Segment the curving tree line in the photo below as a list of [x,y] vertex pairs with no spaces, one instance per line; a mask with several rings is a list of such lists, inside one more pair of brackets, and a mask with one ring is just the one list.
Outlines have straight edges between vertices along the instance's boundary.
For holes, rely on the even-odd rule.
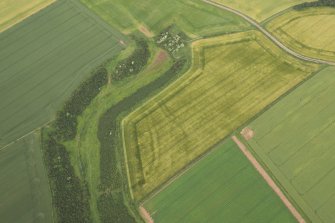
[[53,206],[55,207],[57,222],[64,223],[87,223],[92,221],[90,214],[89,197],[89,193],[86,185],[76,175],[70,160],[70,156],[66,148],[62,143],[75,138],[77,130],[77,118],[85,109],[99,92],[102,86],[107,83],[107,70],[100,66],[87,81],[83,82],[64,105],[62,110],[56,114],[56,119],[51,126],[43,129],[42,134],[42,146],[45,162],[52,192]]
[[296,10],[302,10],[306,8],[315,7],[335,7],[335,0],[319,0],[317,1],[311,2],[307,2],[296,5],[293,8]]

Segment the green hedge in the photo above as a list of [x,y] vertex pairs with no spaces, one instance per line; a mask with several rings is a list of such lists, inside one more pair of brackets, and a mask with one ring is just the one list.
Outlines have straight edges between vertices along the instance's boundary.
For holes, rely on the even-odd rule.
[[101,222],[106,223],[136,223],[136,221],[133,216],[129,214],[128,209],[123,203],[123,193],[121,192],[116,192],[118,193],[108,194],[104,194],[99,197],[98,202],[98,209],[100,210],[101,216]]
[[150,53],[148,44],[145,39],[137,37],[133,37],[135,41],[136,44],[136,48],[134,52],[127,58],[119,62],[112,73],[112,80],[118,81],[130,76],[134,75],[139,73],[147,63],[150,57]]
[[84,223],[91,222],[89,202],[89,194],[86,186],[75,174],[73,166],[71,165],[70,156],[62,142],[73,139],[76,135],[77,125],[77,118],[91,102],[100,91],[101,87],[105,85],[108,80],[107,71],[104,67],[99,67],[88,80],[82,83],[78,89],[74,92],[70,98],[64,105],[62,110],[58,112],[56,118],[51,127],[42,129],[42,146],[44,154],[45,164],[48,171],[48,176],[50,181],[53,197],[53,202],[57,215],[57,222],[71,222],[75,223],[80,222]]
[[108,74],[106,69],[102,67],[98,68],[89,79],[81,84],[79,88],[74,92],[70,98],[65,104],[60,112],[58,112],[56,117],[55,124],[54,122],[57,135],[57,139],[61,141],[71,140],[76,136],[77,124],[77,117],[82,114],[82,113],[100,91],[101,87],[108,83]]
[[75,174],[74,170],[71,164],[69,155],[65,147],[55,139],[55,134],[44,129],[42,136],[42,146],[49,179],[51,185],[53,201],[53,205],[55,208],[57,215],[57,222],[64,223],[76,223],[78,222],[85,223],[91,222],[88,195],[85,185],[82,185],[79,178]]
[[335,0],[320,0],[312,2],[307,2],[300,4],[294,6],[293,8],[296,10],[302,10],[306,8],[315,7],[335,7]]
[[98,138],[100,142],[100,155],[101,183],[100,187],[102,195],[99,198],[98,207],[102,223],[107,223],[111,222],[111,217],[118,215],[116,222],[125,222],[129,223],[136,222],[135,220],[129,212],[124,199],[121,195],[120,191],[129,190],[126,176],[122,176],[125,172],[122,168],[121,160],[123,159],[123,150],[121,137],[120,133],[121,131],[119,119],[125,113],[130,111],[130,110],[150,96],[158,89],[159,89],[166,85],[177,76],[187,63],[186,59],[181,59],[174,62],[170,69],[164,73],[161,77],[151,83],[140,89],[135,93],[119,102],[107,111],[101,118],[99,122],[98,134]]

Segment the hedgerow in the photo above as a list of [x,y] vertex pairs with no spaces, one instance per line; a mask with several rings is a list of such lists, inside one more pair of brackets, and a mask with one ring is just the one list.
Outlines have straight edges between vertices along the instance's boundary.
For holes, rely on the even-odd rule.
[[76,135],[77,125],[77,118],[85,109],[99,92],[102,86],[106,85],[108,78],[106,68],[99,67],[88,80],[82,83],[78,89],[74,92],[70,98],[64,105],[62,110],[56,114],[56,119],[50,127],[42,129],[42,146],[44,154],[45,163],[47,168],[50,182],[53,193],[53,202],[57,215],[57,221],[60,222],[83,222],[81,223],[91,222],[89,202],[89,194],[86,186],[75,174],[73,166],[71,165],[70,156],[62,142],[73,139]]
[[119,62],[112,73],[112,80],[118,81],[130,76],[134,75],[139,73],[147,63],[149,58],[150,58],[150,53],[148,44],[145,39],[138,37],[133,37],[135,41],[136,45],[136,48],[134,52],[127,58]]
[[[42,134],[42,141],[45,161],[53,193],[53,200],[58,222],[80,222],[84,223],[92,221],[90,211],[89,199],[90,195],[84,181],[82,181],[77,177],[71,164],[70,155],[63,143],[66,141],[74,139],[77,133],[77,119],[100,91],[101,87],[105,85],[108,81],[108,75],[107,70],[103,67],[101,67],[94,72],[92,76],[79,87],[65,104],[60,112],[57,113],[56,119],[52,125],[43,129]],[[100,119],[98,129],[98,138],[100,142],[100,175],[99,196],[97,202],[101,223],[118,222],[136,223],[136,219],[129,209],[128,205],[132,206],[136,208],[134,201],[128,198],[128,186],[127,179],[124,175],[124,165],[122,161],[122,154],[123,150],[120,133],[120,117],[135,106],[171,80],[184,68],[187,63],[187,59],[177,59],[169,70],[156,80],[140,89],[135,93],[119,102],[107,111]],[[138,39],[136,43],[144,48],[136,53],[137,57],[142,57],[135,71],[142,69],[147,61],[146,56],[151,55],[147,52],[148,48],[147,43]],[[119,74],[124,74],[119,77],[122,78],[130,74],[121,69]],[[129,64],[130,58],[122,62]]]
[[128,208],[124,205],[124,201],[123,194],[122,192],[115,192],[117,193],[109,194],[102,194],[98,199],[98,209],[100,210],[101,216],[100,214],[101,222],[106,223],[136,223],[136,221],[133,216],[129,214]]
[[73,139],[76,135],[77,125],[77,117],[82,114],[82,113],[100,91],[101,87],[108,83],[108,75],[107,70],[103,67],[98,68],[89,79],[81,84],[79,88],[74,92],[70,98],[64,105],[62,110],[58,112],[56,117],[55,124],[54,122],[58,140],[62,141],[69,140]]
[[101,219],[103,223],[111,222],[111,217],[118,215],[116,222],[135,222],[135,220],[129,212],[121,195],[120,191],[129,190],[126,177],[123,176],[124,171],[118,160],[123,160],[123,150],[121,138],[120,118],[123,114],[128,112],[139,103],[152,94],[155,90],[165,85],[177,75],[178,75],[187,63],[187,59],[181,59],[174,62],[170,69],[164,73],[161,77],[151,83],[140,89],[135,93],[121,101],[112,107],[100,118],[98,132],[98,138],[100,142],[100,160],[101,180],[100,191],[102,194],[98,200],[98,207]]
[[85,223],[91,222],[88,198],[89,196],[85,186],[75,174],[73,167],[71,164],[69,155],[65,147],[56,140],[55,133],[44,130],[42,137],[42,146],[49,179],[51,185],[53,205],[55,208],[57,215],[57,221],[61,223],[71,223],[80,222]]
[[311,2],[307,2],[296,5],[293,8],[296,10],[302,10],[306,8],[315,7],[335,7],[335,0],[319,0],[317,1]]

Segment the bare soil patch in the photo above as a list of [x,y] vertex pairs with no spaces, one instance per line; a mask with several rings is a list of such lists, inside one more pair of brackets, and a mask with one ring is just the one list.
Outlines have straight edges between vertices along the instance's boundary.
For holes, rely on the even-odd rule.
[[245,127],[245,129],[244,127],[240,133],[244,138],[244,139],[248,141],[249,140],[253,138],[255,134],[255,133],[251,128],[247,127]]
[[140,32],[141,32],[146,36],[150,38],[154,36],[154,33],[149,30],[148,28],[143,25],[140,25],[139,28]]
[[154,223],[154,222],[151,216],[150,217],[150,213],[142,206],[139,207],[140,214],[145,221],[147,223]]
[[160,65],[168,58],[168,54],[163,50],[160,50],[157,54],[155,58],[152,63],[152,65],[154,68]]

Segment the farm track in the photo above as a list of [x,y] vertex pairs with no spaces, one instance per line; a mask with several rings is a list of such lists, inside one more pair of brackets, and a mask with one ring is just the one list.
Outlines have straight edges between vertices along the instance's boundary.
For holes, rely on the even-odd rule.
[[279,47],[291,55],[295,57],[305,61],[312,62],[320,64],[324,64],[328,65],[335,66],[335,62],[314,58],[308,57],[300,54],[287,47],[274,36],[264,28],[257,22],[255,20],[241,12],[235,9],[226,6],[220,3],[215,2],[211,0],[201,0],[206,3],[235,14],[239,16],[244,19],[255,27],[260,31],[268,38]]
[[285,205],[296,219],[299,223],[305,223],[304,219],[292,204],[287,198],[281,190],[267,173],[264,169],[258,162],[254,156],[248,151],[246,147],[236,136],[231,136],[232,140],[237,144],[243,154],[247,157],[250,162],[259,173],[273,190],[283,202]]

